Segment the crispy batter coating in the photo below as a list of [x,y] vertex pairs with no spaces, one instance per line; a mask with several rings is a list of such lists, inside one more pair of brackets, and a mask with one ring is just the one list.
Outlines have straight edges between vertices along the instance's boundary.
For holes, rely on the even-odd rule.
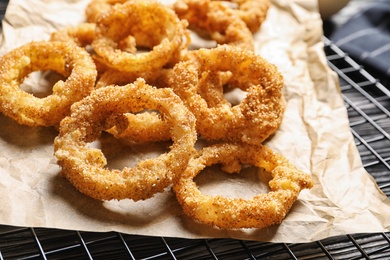
[[[196,141],[195,118],[184,105],[178,96],[174,94],[172,90],[167,88],[157,89],[146,84],[144,80],[139,79],[135,83],[120,87],[114,85],[96,89],[87,97],[73,105],[71,116],[67,117],[61,122],[59,135],[54,142],[55,155],[63,171],[64,176],[81,192],[93,198],[101,200],[120,200],[128,198],[135,201],[142,200],[152,197],[156,192],[161,192],[172,183],[174,178],[178,177],[185,169],[190,158],[195,152],[194,145]],[[112,127],[116,117],[128,112],[139,112],[145,109],[158,110],[170,125],[170,132],[173,143],[169,151],[153,159],[145,159],[132,168],[125,167],[121,170],[110,170],[105,167],[107,163],[104,155],[99,149],[88,147],[87,143],[97,140],[101,132]]]
[[90,23],[96,23],[100,15],[103,14],[108,11],[111,7],[112,6],[116,4],[121,4],[125,2],[131,0],[91,0],[85,9],[86,21]]
[[66,27],[66,28],[56,31],[51,34],[50,40],[53,41],[59,41],[74,42],[77,46],[84,47],[91,44],[95,36],[95,31],[96,25],[93,23],[82,23],[75,26]]
[[157,70],[137,72],[124,72],[113,69],[109,69],[102,74],[97,81],[95,88],[99,88],[111,85],[116,85],[121,86],[126,85],[133,82],[138,78],[142,78],[149,84],[155,86],[159,88],[169,87],[170,82],[169,79],[171,76],[171,69],[166,69],[162,68],[164,69]]
[[170,131],[171,127],[169,123],[165,120],[161,116],[158,112],[152,111],[144,111],[141,113],[135,114],[127,113],[120,117],[115,120],[115,126],[106,131],[111,134],[116,138],[124,140],[129,143],[141,143],[154,142],[165,141],[170,140]]
[[198,30],[205,31],[219,44],[227,44],[237,46],[247,50],[254,50],[254,42],[252,33],[245,23],[235,11],[225,5],[221,1],[201,0],[178,0],[173,6],[173,8],[179,17],[188,21],[190,26]]
[[[181,176],[179,180],[175,182],[173,188],[176,194],[178,200],[186,214],[192,218],[206,224],[226,229],[251,228],[261,228],[272,225],[281,223],[298,197],[301,190],[311,188],[313,185],[310,175],[303,172],[290,163],[286,158],[266,146],[262,145],[234,144],[224,143],[207,147],[200,151],[198,156],[192,158],[186,170]],[[205,168],[216,164],[223,164],[222,169],[230,173],[238,172],[243,165],[250,165],[262,168],[271,173],[273,179],[268,183],[271,191],[266,194],[257,194],[251,199],[233,198],[229,198],[221,196],[213,196],[202,194],[193,179]]]
[[[0,60],[0,111],[4,114],[12,118],[21,124],[32,126],[57,126],[62,119],[70,113],[70,105],[86,96],[93,90],[96,79],[97,73],[95,65],[89,55],[85,50],[74,45],[69,45],[63,42],[43,42],[30,42],[5,54]],[[31,73],[37,71],[45,71],[52,70],[64,76],[66,80],[56,82],[52,89],[52,94],[43,98],[39,98],[20,89],[25,77]]]
[[[237,5],[237,8],[233,9],[246,24],[252,33],[257,32],[266,18],[270,4],[270,0],[227,0],[227,1]],[[213,0],[211,1],[217,1]]]
[[[127,1],[126,3],[113,5],[109,10],[100,16],[96,23],[96,31],[92,46],[99,59],[108,66],[117,70],[127,72],[140,72],[160,69],[169,63],[180,58],[182,50],[186,49],[190,43],[190,39],[186,21],[181,21],[170,8],[157,2],[151,1]],[[121,45],[128,46],[134,39],[138,51],[144,48],[144,52],[131,53],[120,49]]]
[[[212,49],[203,49],[192,51],[188,60],[178,63],[173,69],[171,86],[194,114],[197,119],[197,130],[198,134],[209,140],[224,140],[260,144],[278,128],[282,120],[285,107],[282,92],[284,85],[283,77],[276,67],[251,51],[246,51],[234,46],[222,45]],[[247,92],[246,96],[239,104],[233,105],[225,100],[223,94],[223,87],[224,83],[231,88],[238,88]],[[215,94],[206,98],[202,96],[205,92],[202,88],[206,77],[212,77],[205,80],[213,83],[207,91]],[[223,72],[226,74],[216,74],[216,72]]]
[[[131,113],[127,113],[122,116],[115,119],[115,126],[107,130],[110,134],[119,139],[124,139],[128,142],[140,143],[162,141],[170,140],[171,136],[170,131],[171,125],[156,111],[142,111],[144,112],[135,114]],[[170,69],[163,69],[155,71],[151,71],[140,73],[126,73],[110,69],[105,71],[98,80],[95,87],[100,88],[111,85],[123,86],[135,81],[138,77],[144,79],[146,83],[160,88],[169,87]]]
[[[52,33],[49,40],[52,41],[60,41],[65,42],[69,44],[74,44],[77,46],[84,48],[88,51],[96,66],[98,73],[98,77],[102,73],[108,69],[108,67],[98,59],[96,57],[91,46],[92,42],[95,37],[96,25],[95,23],[86,23],[88,22],[72,26],[66,27],[62,29],[56,31]],[[134,50],[136,45],[130,42],[127,42],[128,46],[123,46],[121,47],[127,50]]]
[[[64,29],[59,30],[52,33],[50,39],[52,41],[63,41],[76,44],[77,46],[84,47],[90,47],[95,37],[96,27],[96,23],[82,23],[77,25],[64,28]],[[120,50],[135,54],[137,52],[135,38],[130,36],[122,40],[118,46]],[[94,55],[92,52],[92,58]]]

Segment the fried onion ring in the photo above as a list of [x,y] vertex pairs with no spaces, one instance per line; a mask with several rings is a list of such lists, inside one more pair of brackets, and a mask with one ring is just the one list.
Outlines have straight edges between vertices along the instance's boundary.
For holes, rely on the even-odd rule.
[[138,73],[136,72],[124,72],[113,69],[109,69],[103,73],[97,81],[95,88],[99,88],[111,85],[123,86],[135,81],[138,78],[143,78],[147,83],[147,84],[155,86],[159,88],[169,87],[170,82],[169,79],[171,76],[171,69],[162,69],[154,71],[147,71]]
[[[7,116],[12,118],[21,124],[32,126],[57,126],[62,119],[70,113],[70,106],[75,102],[80,100],[89,94],[93,90],[97,74],[96,67],[88,53],[85,50],[74,45],[69,45],[63,42],[43,42],[30,42],[9,52],[0,58],[0,111]],[[20,89],[20,86],[23,82],[26,76],[35,71],[45,71],[52,70],[64,76],[66,80],[56,82],[52,89],[52,94],[42,98],[37,97]]]
[[[266,146],[261,145],[235,144],[225,143],[203,148],[197,157],[192,157],[186,170],[181,176],[179,180],[175,182],[173,188],[179,202],[185,213],[192,218],[209,225],[227,229],[250,228],[261,228],[280,223],[284,219],[294,202],[296,201],[301,190],[311,188],[313,185],[310,175],[303,172],[290,163],[286,158]],[[222,164],[222,169],[230,173],[238,172],[243,165],[250,165],[265,169],[272,174],[272,180],[268,183],[271,191],[266,194],[257,194],[252,199],[234,198],[229,198],[221,196],[212,196],[202,194],[193,179],[205,168],[216,164]]]
[[[273,133],[279,126],[282,120],[285,106],[282,91],[284,84],[283,78],[277,67],[271,64],[261,57],[250,51],[246,51],[234,46],[222,45],[212,49],[200,49],[192,52],[189,60],[178,63],[173,69],[171,86],[194,114],[197,120],[197,131],[200,135],[209,140],[218,140],[239,141],[260,144]],[[233,106],[230,102],[217,101],[213,103],[202,97],[202,84],[204,84],[204,77],[211,74],[215,76],[215,72],[231,72],[231,77],[226,83],[226,79],[221,81],[231,88],[235,87],[247,92],[246,97],[238,104]],[[217,84],[215,79],[214,92],[221,92],[207,99],[223,99],[223,86]]]
[[77,46],[82,47],[86,47],[86,46],[91,44],[95,36],[95,31],[96,25],[93,23],[81,23],[81,24],[74,26],[67,27],[63,29],[56,31],[51,34],[50,40],[53,41],[57,41],[72,42],[76,44]]
[[[125,139],[127,142],[140,143],[162,141],[166,141],[170,139],[170,124],[154,111],[143,111],[145,112],[135,114],[131,113],[127,113],[120,117],[116,118],[115,126],[107,131],[115,137],[119,139]],[[126,73],[110,69],[104,72],[98,80],[95,87],[100,88],[111,85],[115,85],[122,86],[134,81],[138,78],[143,78],[146,82],[148,84],[161,88],[168,87],[170,71],[169,69],[163,69],[155,71],[140,73]]]
[[[127,72],[139,72],[159,69],[171,62],[180,58],[181,52],[186,49],[190,42],[189,32],[187,29],[187,22],[180,20],[170,8],[157,2],[151,1],[127,1],[126,3],[113,5],[108,11],[101,15],[96,23],[96,32],[92,47],[102,61],[108,66],[117,70]],[[131,53],[124,51],[119,48],[124,40],[127,47],[130,36],[134,37],[137,48],[145,48],[147,51],[140,53]]]
[[[93,198],[101,200],[119,200],[128,198],[135,201],[150,198],[157,192],[161,192],[172,183],[175,178],[184,171],[190,158],[195,152],[194,145],[196,141],[195,118],[184,105],[178,96],[170,88],[158,89],[146,84],[144,80],[139,79],[134,83],[121,87],[113,85],[97,89],[87,97],[73,105],[71,116],[67,117],[61,122],[59,135],[54,142],[55,154],[66,178],[81,192]],[[146,159],[140,162],[134,167],[121,170],[111,170],[104,168],[107,163],[105,156],[99,149],[88,147],[86,143],[94,141],[100,136],[101,132],[112,127],[115,118],[127,112],[138,112],[144,109],[158,110],[171,126],[170,132],[173,143],[169,151],[153,159]]]
[[188,21],[190,26],[194,27],[196,29],[205,31],[219,44],[227,44],[237,46],[247,50],[254,50],[254,42],[252,33],[246,25],[234,11],[221,2],[206,0],[178,0],[173,6],[173,8],[179,17]]
[[92,0],[90,2],[85,9],[86,21],[90,23],[96,23],[100,15],[105,13],[106,12],[110,9],[112,5],[119,4],[121,4],[130,0]]
[[[238,5],[238,8],[233,9],[246,24],[252,33],[254,33],[259,30],[259,29],[266,18],[270,4],[270,0],[224,0],[232,3]],[[216,1],[212,0],[210,1]]]
[[[86,47],[92,44],[95,37],[96,25],[95,23],[91,23],[85,22],[87,23],[82,23],[75,26],[66,27],[66,28],[56,31],[51,34],[50,41],[64,41],[74,43],[78,46],[82,47]],[[135,41],[134,37],[130,36],[121,41],[118,46],[120,50],[135,54],[137,50]]]
[[[96,25],[95,23],[82,23],[77,25],[64,28],[59,30],[52,33],[50,37],[50,41],[61,41],[77,45],[77,46],[85,48],[90,54],[95,63],[99,75],[108,69],[106,65],[98,59],[91,46],[92,42],[95,37]],[[119,47],[123,50],[130,52],[135,53],[136,51],[135,43],[131,41],[129,37],[128,41],[123,41],[123,44]]]

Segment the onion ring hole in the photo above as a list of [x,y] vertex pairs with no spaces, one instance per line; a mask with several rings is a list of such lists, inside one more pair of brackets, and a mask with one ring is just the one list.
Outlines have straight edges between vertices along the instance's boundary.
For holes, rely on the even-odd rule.
[[103,132],[99,139],[87,144],[86,146],[92,148],[100,149],[106,158],[107,160],[107,165],[104,167],[110,170],[123,170],[124,167],[133,167],[140,161],[148,159],[155,159],[161,154],[168,152],[169,148],[172,143],[171,141],[157,142],[151,142],[146,145],[142,143],[131,142],[125,139],[118,139],[114,137],[109,133]]
[[52,95],[53,91],[52,90],[55,83],[61,80],[64,81],[66,80],[66,77],[56,72],[51,70],[45,71],[35,71],[30,73],[24,80],[20,85],[20,89],[38,98],[43,98]]
[[[195,183],[199,186],[199,189],[203,194],[213,196],[221,196],[229,198],[235,198],[250,199],[257,194],[268,193],[270,189],[268,184],[272,177],[270,173],[263,169],[252,166],[246,165],[237,173],[230,174],[223,171],[220,165],[214,165],[204,168],[194,179]],[[227,190],[229,191],[227,195]]]

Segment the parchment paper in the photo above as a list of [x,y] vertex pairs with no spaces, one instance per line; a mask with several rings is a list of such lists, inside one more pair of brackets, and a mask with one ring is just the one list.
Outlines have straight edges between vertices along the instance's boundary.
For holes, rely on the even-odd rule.
[[[54,128],[28,127],[20,125],[0,114],[0,223],[9,225],[56,228],[91,231],[118,231],[126,233],[156,236],[195,238],[213,237],[234,238],[279,242],[309,242],[332,236],[364,232],[377,232],[390,231],[390,202],[376,185],[372,177],[364,170],[349,127],[347,113],[340,95],[337,76],[327,66],[322,43],[322,25],[315,1],[306,1],[306,9],[291,1],[283,0],[274,0],[261,30],[255,34],[256,52],[278,66],[285,78],[285,95],[287,102],[286,114],[280,128],[267,144],[294,162],[298,167],[312,175],[315,185],[313,189],[303,191],[287,217],[282,224],[263,229],[228,231],[211,228],[195,222],[185,216],[170,189],[148,200],[135,203],[129,200],[121,201],[100,202],[82,195],[61,175],[54,156],[52,143],[58,131]],[[84,21],[84,9],[88,0],[61,1],[57,0],[11,0],[3,22],[1,54],[32,40],[46,40],[54,30]],[[220,192],[228,196],[250,197],[257,192],[267,191],[266,186],[255,170],[251,169],[243,176],[227,177],[218,173],[199,176],[199,182],[204,192]],[[158,144],[147,148],[140,146],[127,146],[105,135],[98,144],[108,157],[111,167],[124,167],[160,150]],[[196,39],[195,44],[204,44]]]

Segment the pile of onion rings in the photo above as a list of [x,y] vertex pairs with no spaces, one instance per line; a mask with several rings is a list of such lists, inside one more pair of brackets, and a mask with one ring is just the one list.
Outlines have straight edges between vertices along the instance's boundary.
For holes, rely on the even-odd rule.
[[[171,187],[186,215],[199,222],[216,227],[229,229],[248,228],[260,228],[280,223],[286,216],[302,190],[314,186],[310,176],[297,168],[280,154],[262,144],[275,133],[282,122],[285,106],[282,93],[284,84],[283,77],[278,68],[254,52],[253,33],[259,31],[270,5],[268,0],[197,1],[191,0],[179,0],[171,7],[152,0],[91,0],[85,11],[86,20],[82,23],[53,32],[48,41],[32,42],[11,51],[0,58],[0,112],[22,124],[33,126],[56,126],[60,132],[54,141],[55,156],[63,174],[78,191],[97,200],[145,200]],[[215,197],[202,194],[194,181],[195,175],[213,164],[222,164],[222,170],[228,173],[239,172],[243,166],[250,165],[261,168],[273,175],[269,184],[271,191],[267,194],[259,194],[250,200]],[[88,144],[99,139],[103,132],[127,143],[146,144],[152,142],[169,141],[168,151],[155,158],[140,161],[133,167],[125,167],[121,170],[108,168],[106,158],[102,151]],[[62,75],[66,80],[55,83],[52,94],[44,98],[35,97],[19,89],[25,77],[33,71],[52,70]],[[195,49],[191,45],[191,30],[209,35],[216,43],[216,47]],[[246,95],[233,105],[226,97],[226,91],[238,89]],[[202,138],[201,148],[196,144]]]

